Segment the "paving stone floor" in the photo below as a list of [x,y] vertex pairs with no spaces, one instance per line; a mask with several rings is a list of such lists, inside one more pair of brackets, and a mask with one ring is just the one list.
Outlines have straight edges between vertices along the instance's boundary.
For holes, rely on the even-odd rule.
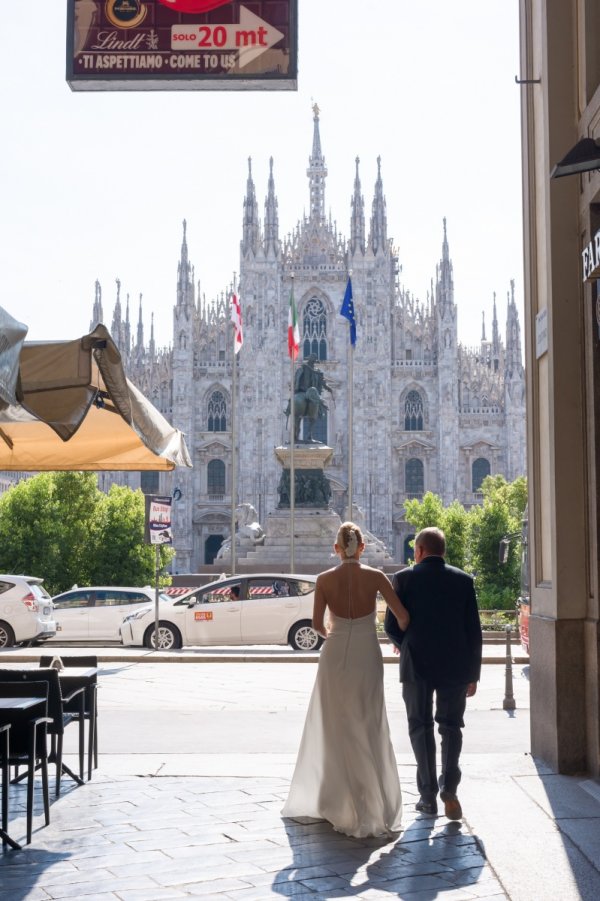
[[[405,803],[404,832],[388,840],[356,840],[337,834],[327,822],[281,820],[280,811],[290,783],[281,777],[138,777],[95,774],[93,781],[77,789],[65,779],[62,797],[51,804],[51,824],[47,829],[37,808],[33,841],[21,851],[0,853],[0,900],[5,901],[34,901],[75,898],[90,901],[161,901],[188,897],[258,901],[279,897],[322,899],[349,898],[362,899],[399,898],[408,901],[463,901],[507,898],[468,822],[452,823],[443,817],[423,817],[415,813],[414,767],[400,767]],[[24,787],[11,788],[11,833],[20,840],[24,832]]]

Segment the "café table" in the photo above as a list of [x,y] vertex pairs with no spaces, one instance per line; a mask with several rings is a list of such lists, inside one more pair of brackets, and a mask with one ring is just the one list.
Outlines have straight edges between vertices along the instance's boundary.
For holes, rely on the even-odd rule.
[[[21,850],[21,846],[7,833],[9,780],[8,752],[10,737],[10,727],[17,722],[21,722],[24,718],[31,719],[35,718],[36,713],[43,716],[45,714],[46,702],[38,697],[0,697],[0,738],[2,742],[2,825],[0,829],[0,837],[3,844],[9,844],[14,850]],[[40,710],[35,712],[37,706]]]

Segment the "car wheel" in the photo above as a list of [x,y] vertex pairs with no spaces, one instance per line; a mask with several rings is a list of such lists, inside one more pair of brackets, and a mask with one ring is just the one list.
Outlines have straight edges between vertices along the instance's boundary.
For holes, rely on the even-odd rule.
[[0,648],[11,647],[15,645],[15,635],[13,630],[10,625],[0,620]]
[[310,621],[304,620],[295,624],[290,631],[288,638],[289,643],[294,650],[309,651],[318,650],[323,643],[323,638],[315,632]]
[[[158,650],[172,650],[181,648],[181,635],[178,629],[169,623],[161,621],[159,622],[158,637]],[[144,645],[150,649],[155,649],[155,626],[153,625],[148,627],[144,635]]]

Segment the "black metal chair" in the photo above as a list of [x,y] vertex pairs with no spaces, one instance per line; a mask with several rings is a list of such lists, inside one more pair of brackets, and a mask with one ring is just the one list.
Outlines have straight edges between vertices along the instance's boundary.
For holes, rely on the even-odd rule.
[[[84,715],[85,691],[83,687],[76,689],[63,697],[58,673],[54,668],[26,670],[16,669],[0,669],[0,683],[31,683],[37,681],[44,681],[48,683],[48,715],[52,721],[48,724],[48,733],[51,737],[51,749],[48,761],[56,764],[56,784],[55,797],[60,797],[61,777],[64,772],[80,785],[84,785]],[[79,777],[63,762],[63,742],[65,727],[72,722],[79,722]],[[77,714],[64,711],[64,702],[69,702],[78,698]]]
[[46,714],[49,686],[45,681],[11,682],[0,683],[0,697],[32,697],[38,699],[43,706],[44,715],[30,718],[24,710],[22,715],[12,715],[10,726],[10,738],[7,732],[5,743],[1,745],[3,794],[2,801],[2,822],[3,842],[16,845],[7,835],[8,806],[8,784],[7,771],[11,767],[27,766],[27,802],[26,806],[27,844],[31,843],[33,816],[34,778],[36,769],[41,768],[43,801],[45,825],[50,823],[49,806],[47,731],[47,725],[53,721]]
[[[93,769],[98,769],[98,723],[97,692],[98,685],[97,674],[86,680],[85,690],[84,719],[88,721],[88,748],[87,752],[88,764],[88,781],[92,776],[92,755],[93,757]],[[98,658],[94,655],[70,655],[59,658],[66,669],[70,667],[87,668],[98,668]],[[78,716],[78,698],[71,701],[66,701],[63,705],[65,711],[74,715]],[[49,668],[54,656],[43,654],[40,658],[40,667]]]

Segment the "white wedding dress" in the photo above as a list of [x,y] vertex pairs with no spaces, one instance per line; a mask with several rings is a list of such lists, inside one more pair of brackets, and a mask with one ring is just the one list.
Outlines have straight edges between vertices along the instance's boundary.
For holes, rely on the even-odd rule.
[[317,675],[308,710],[297,761],[288,798],[282,811],[283,817],[305,816],[328,820],[337,831],[356,837],[375,836],[399,831],[401,818],[401,793],[396,761],[391,743],[383,690],[383,661],[376,634],[374,613],[357,619],[336,618],[330,611],[330,632],[321,650]]

